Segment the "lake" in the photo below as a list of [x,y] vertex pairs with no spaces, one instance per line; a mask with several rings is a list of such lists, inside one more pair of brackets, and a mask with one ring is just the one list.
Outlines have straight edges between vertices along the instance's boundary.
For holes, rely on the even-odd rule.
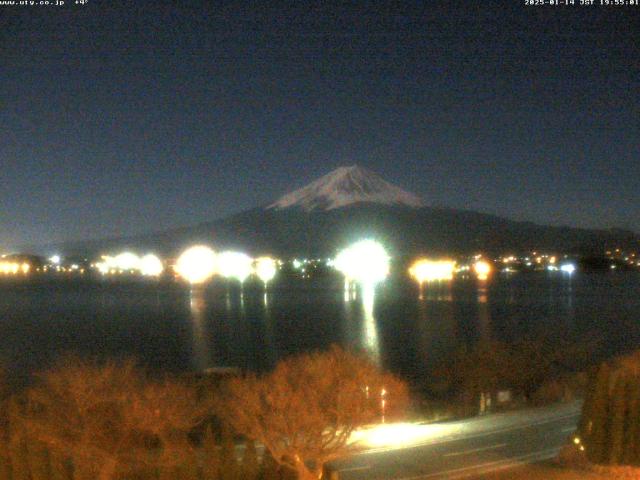
[[196,289],[170,281],[155,282],[76,279],[54,279],[0,280],[0,360],[16,378],[25,378],[32,372],[46,367],[60,354],[72,352],[82,356],[112,357],[133,356],[150,368],[174,372],[198,370],[216,366],[235,366],[259,372],[270,368],[281,358],[294,353],[325,348],[335,343],[367,350],[377,362],[408,379],[417,381],[430,367],[446,359],[461,346],[485,340],[509,341],[546,335],[577,339],[593,331],[603,340],[603,353],[612,354],[638,347],[640,340],[640,274],[620,272],[564,275],[557,271],[496,275],[487,282],[461,278],[450,283],[426,285],[421,296],[416,285],[405,279],[391,279],[372,290],[345,292],[342,282],[334,277],[320,280],[279,279],[265,295],[261,285],[248,284],[241,293],[239,286],[221,280]]

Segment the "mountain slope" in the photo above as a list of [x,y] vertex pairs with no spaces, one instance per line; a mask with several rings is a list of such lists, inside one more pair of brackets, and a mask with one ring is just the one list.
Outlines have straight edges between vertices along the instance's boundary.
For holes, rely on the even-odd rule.
[[581,254],[601,254],[607,248],[625,247],[640,250],[640,237],[632,232],[595,230],[537,225],[529,222],[518,222],[478,212],[424,206],[420,198],[385,181],[376,174],[360,167],[353,166],[340,168],[304,187],[284,196],[266,208],[256,208],[211,222],[136,237],[95,240],[24,249],[31,252],[93,255],[127,248],[142,253],[153,251],[171,257],[193,243],[207,243],[218,249],[241,249],[252,254],[268,253],[283,256],[328,256],[349,243],[367,236],[382,241],[393,255],[488,253],[522,252],[536,249]]

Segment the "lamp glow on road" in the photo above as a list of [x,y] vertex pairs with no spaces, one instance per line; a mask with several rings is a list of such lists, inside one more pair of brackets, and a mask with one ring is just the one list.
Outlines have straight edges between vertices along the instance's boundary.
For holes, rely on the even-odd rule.
[[444,437],[461,433],[464,431],[464,425],[460,423],[420,425],[421,424],[403,423],[394,423],[390,424],[380,424],[353,432],[350,438],[350,443],[367,450],[382,451],[394,450],[404,448],[421,445],[434,441],[440,440]]
[[175,268],[176,273],[192,284],[197,284],[205,282],[215,274],[216,270],[216,255],[214,251],[206,246],[198,245],[189,248],[181,254],[176,263]]
[[421,285],[425,282],[452,280],[456,263],[457,262],[449,260],[440,260],[436,261],[427,259],[419,259],[413,263],[409,271],[410,275]]
[[252,272],[252,266],[253,262],[252,258],[245,254],[240,252],[230,251],[225,251],[218,255],[218,272],[221,276],[238,280],[242,283]]
[[258,277],[262,280],[265,285],[275,277],[277,271],[276,262],[273,258],[269,257],[258,257],[255,262],[255,272]]
[[339,252],[334,261],[334,267],[346,277],[347,281],[355,281],[361,283],[374,284],[383,280],[389,275],[389,264],[390,258],[382,245],[375,241],[370,239],[357,242]]
[[139,263],[140,273],[144,276],[158,276],[162,274],[164,267],[162,262],[159,257],[153,254],[147,254],[141,258]]

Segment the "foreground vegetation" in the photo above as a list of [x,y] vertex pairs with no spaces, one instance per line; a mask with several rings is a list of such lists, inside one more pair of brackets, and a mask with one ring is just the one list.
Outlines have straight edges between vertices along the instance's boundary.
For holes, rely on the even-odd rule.
[[590,462],[603,465],[627,465],[640,466],[640,352],[604,363],[592,373],[583,408],[583,412],[576,440],[579,450],[584,453]]
[[[403,410],[408,394],[403,383],[379,370],[365,358],[334,348],[329,351],[293,357],[280,363],[273,372],[259,377],[251,375],[226,381],[209,378],[154,378],[130,361],[98,363],[69,358],[38,376],[34,385],[3,399],[0,458],[0,480],[167,480],[171,479],[208,480],[319,478],[326,462],[349,454],[348,435],[359,425],[378,420],[381,414],[380,392],[384,392],[386,415]],[[264,454],[259,454],[255,441],[264,446]]]
[[507,390],[512,395],[508,407],[520,404],[543,405],[561,401],[569,401],[583,396],[588,376],[583,372],[595,361],[599,342],[597,337],[588,336],[578,341],[568,341],[552,335],[538,338],[521,340],[510,343],[491,341],[480,342],[468,348],[461,348],[446,362],[436,367],[429,377],[430,383],[426,389],[429,395],[446,399],[448,405],[457,405],[458,414],[466,415],[478,413],[481,394],[489,395],[495,400],[497,392]]

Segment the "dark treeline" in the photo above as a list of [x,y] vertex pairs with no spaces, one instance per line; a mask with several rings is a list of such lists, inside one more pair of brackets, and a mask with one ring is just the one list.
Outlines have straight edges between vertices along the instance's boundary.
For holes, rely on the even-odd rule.
[[429,377],[428,391],[433,395],[457,401],[463,406],[474,408],[481,393],[494,393],[501,390],[510,390],[514,399],[534,404],[541,404],[571,399],[582,395],[586,379],[586,370],[600,360],[598,352],[601,341],[594,335],[588,335],[578,340],[570,340],[554,336],[548,336],[511,342],[487,341],[459,349],[450,360],[436,367]]
[[176,479],[202,480],[225,479],[290,479],[268,455],[259,456],[254,442],[248,440],[237,446],[232,430],[215,419],[211,397],[213,390],[199,380],[171,378],[153,379],[132,361],[93,362],[68,357],[48,371],[38,375],[32,385],[20,391],[4,395],[1,430],[0,480],[47,480]]

